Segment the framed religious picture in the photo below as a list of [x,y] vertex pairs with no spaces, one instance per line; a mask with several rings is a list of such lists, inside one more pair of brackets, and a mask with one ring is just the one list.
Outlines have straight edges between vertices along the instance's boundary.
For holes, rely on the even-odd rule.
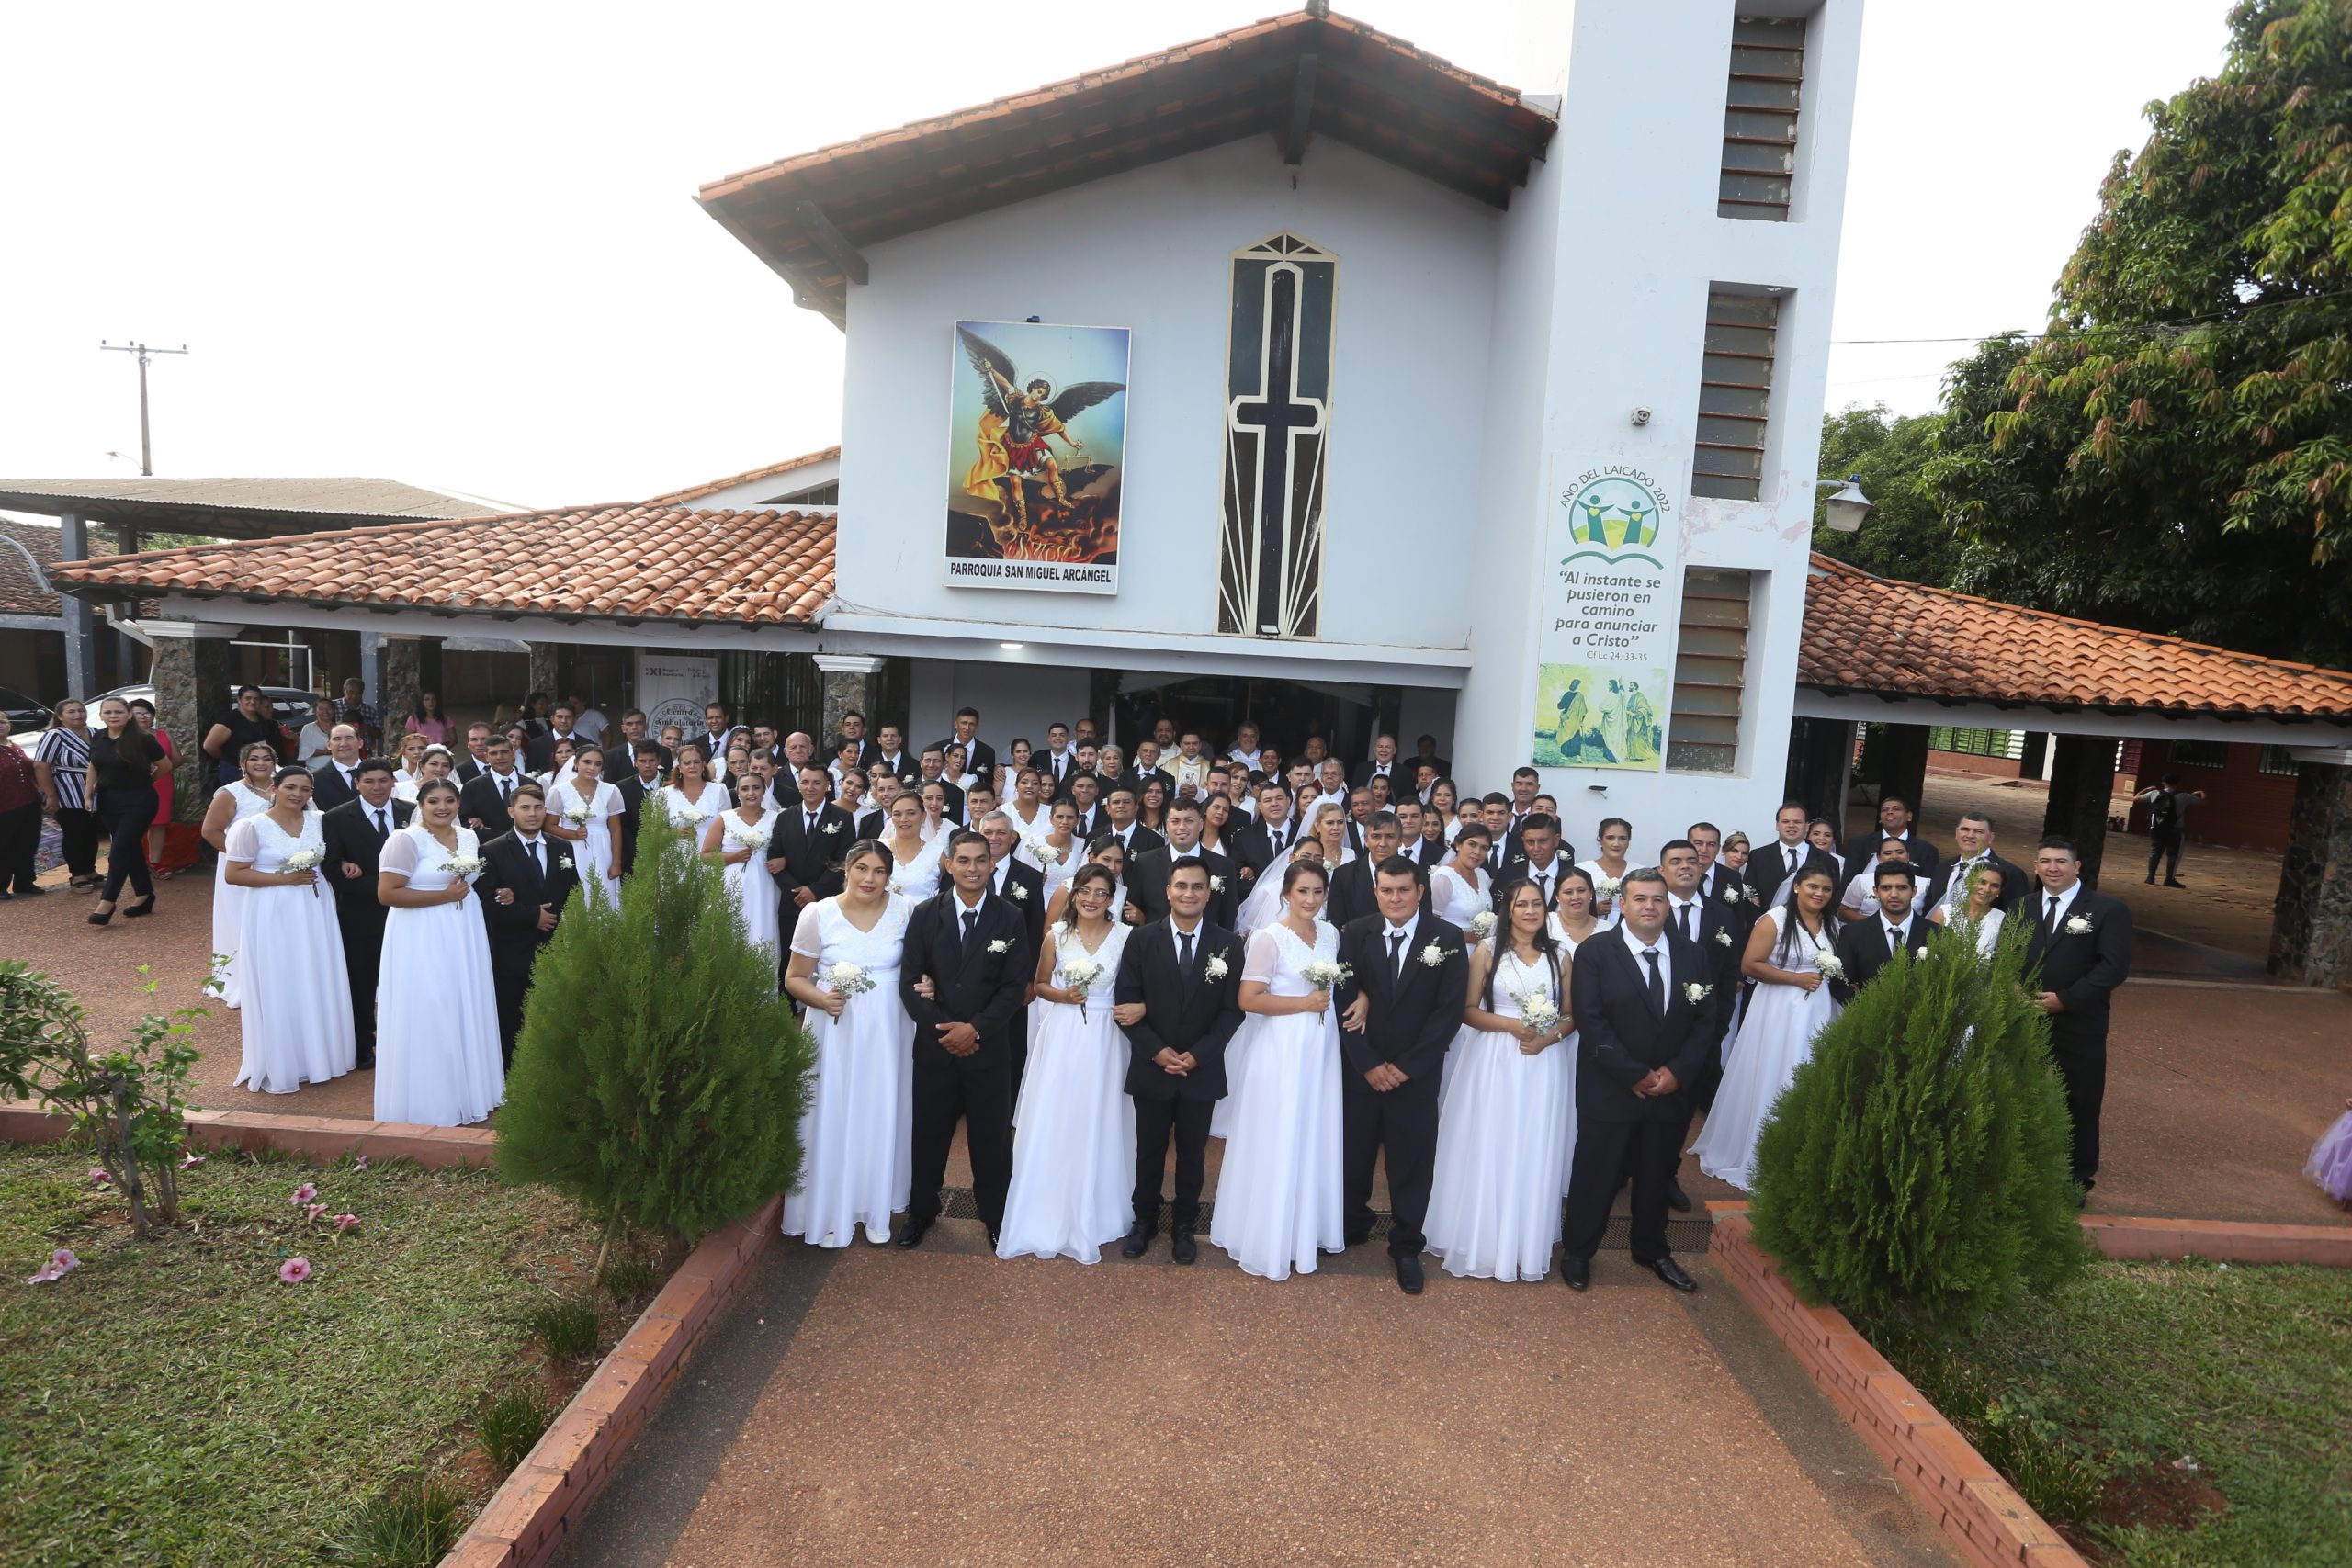
[[1130,334],[1125,328],[958,321],[951,364],[951,435],[947,481],[945,580],[948,585],[1108,593],[1117,591]]

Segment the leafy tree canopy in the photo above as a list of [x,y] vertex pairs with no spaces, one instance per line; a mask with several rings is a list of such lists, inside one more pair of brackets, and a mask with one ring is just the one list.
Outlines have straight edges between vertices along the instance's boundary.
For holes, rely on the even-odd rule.
[[[1857,534],[1838,534],[1816,525],[1813,547],[1881,576],[1950,587],[1961,568],[1962,544],[1924,478],[1928,463],[1938,455],[1938,436],[1943,422],[1941,413],[1895,416],[1882,403],[1852,406],[1826,416],[1818,469],[1825,481],[1854,476],[1873,505]],[[1817,501],[1815,525],[1826,519]]]

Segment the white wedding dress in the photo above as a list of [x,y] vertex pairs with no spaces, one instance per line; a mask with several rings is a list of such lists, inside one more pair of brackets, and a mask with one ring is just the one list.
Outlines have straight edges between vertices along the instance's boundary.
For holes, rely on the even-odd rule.
[[1458,871],[1450,863],[1431,870],[1430,876],[1433,913],[1439,918],[1464,930],[1477,914],[1491,912],[1493,908],[1493,875],[1482,869],[1475,872],[1476,884],[1465,883]]
[[[237,959],[241,938],[242,906],[250,890],[226,881],[227,856],[217,862],[211,916],[213,954],[219,963],[217,980],[209,980],[205,989],[232,1010],[242,1007],[242,993]],[[235,812],[230,829],[271,808],[272,794],[253,791],[241,777],[221,788],[235,803]]]
[[[481,1122],[503,1100],[503,1077],[500,1032],[485,924],[478,899],[470,894],[458,902],[388,909],[378,983],[378,1049],[373,1112],[377,1121],[453,1127]],[[403,875],[409,887],[421,892],[446,889],[456,877],[447,865],[452,855],[420,824],[414,822],[387,838],[379,860],[381,872]],[[478,838],[471,829],[457,828],[457,856],[479,857]]]
[[[1450,1046],[1425,1235],[1449,1274],[1509,1281],[1544,1280],[1561,1228],[1561,1205],[1576,1134],[1574,1083],[1577,1041],[1574,1032],[1532,1056],[1522,1052],[1517,1034],[1476,1030],[1465,1025]],[[1529,965],[1505,949],[1494,974],[1491,1011],[1510,1019],[1523,1016],[1518,997],[1540,992],[1564,1007],[1568,964],[1556,984],[1544,963]]]
[[1056,985],[1068,986],[1060,966],[1082,955],[1101,966],[1086,991],[1086,1006],[1040,1001],[1042,1017],[1033,1014],[1016,1124],[1019,1130],[997,1251],[1000,1258],[1067,1256],[1087,1265],[1099,1261],[1102,1246],[1125,1235],[1131,1220],[1136,1150],[1135,1109],[1124,1088],[1131,1056],[1127,1039],[1113,1020],[1114,990],[1124,950],[1134,928],[1114,922],[1097,949],[1089,952],[1070,925],[1058,925],[1047,935],[1057,951]]
[[[321,1083],[354,1069],[356,1051],[353,1009],[334,901],[324,884],[329,872],[322,864],[316,885],[241,888],[239,955],[243,1055],[235,1082],[260,1093],[293,1093],[305,1082]],[[300,838],[292,838],[266,812],[241,819],[228,829],[224,860],[264,873],[277,872],[299,849],[322,853],[321,817],[306,811]]]
[[[773,964],[781,950],[779,897],[766,862],[774,851],[772,844],[757,849],[744,862],[724,865],[724,884],[736,901],[739,920],[748,942],[764,946]],[[775,813],[766,813],[754,824],[741,807],[722,813],[718,822],[718,840],[715,850],[722,855],[741,847],[727,839],[729,832],[759,832],[773,836],[778,818]]]
[[[1316,1270],[1318,1252],[1344,1248],[1340,1060],[1337,1007],[1279,1016],[1248,1014],[1233,1041],[1241,1050],[1238,1111],[1231,1125],[1216,1192],[1211,1241],[1229,1254],[1245,1272],[1277,1280]],[[1337,961],[1339,931],[1318,922],[1311,950],[1285,924],[1276,923],[1250,938],[1243,978],[1265,983],[1273,996],[1304,997],[1315,989],[1302,975],[1308,963]],[[1234,1072],[1228,1051],[1229,1085]]]
[[[1813,1040],[1839,1010],[1826,979],[1810,994],[1794,985],[1757,984],[1726,1055],[1723,1078],[1699,1139],[1691,1149],[1705,1173],[1746,1191],[1753,1187],[1755,1149],[1762,1126],[1801,1065],[1809,1060]],[[1817,939],[1798,924],[1792,942],[1781,940],[1792,918],[1786,904],[1769,908],[1763,917],[1776,933],[1771,963],[1797,974],[1813,969],[1815,953],[1834,948],[1834,934],[1827,926]]]
[[870,1243],[888,1241],[893,1213],[907,1207],[911,1185],[911,1045],[915,1027],[899,997],[905,931],[913,906],[891,897],[871,931],[861,931],[842,911],[836,897],[811,904],[796,926],[791,951],[813,958],[820,986],[831,964],[849,962],[864,970],[875,987],[849,998],[838,1021],[815,1007],[807,1010],[806,1027],[815,1047],[815,1065],[800,1129],[803,1155],[800,1182],[785,1200],[781,1231],[822,1247],[846,1247],[862,1223]]
[[[583,796],[575,779],[560,784],[549,795],[549,810],[570,828],[583,828],[587,837],[571,844],[583,899],[594,894],[617,908],[620,899],[621,879],[609,874],[617,829],[614,822],[625,809],[616,785],[600,778],[594,789]],[[585,822],[570,820],[566,814],[585,811]]]
[[699,799],[690,801],[676,784],[666,784],[660,793],[665,813],[673,828],[689,832],[697,845],[711,818],[732,807],[733,798],[723,785],[706,780]]

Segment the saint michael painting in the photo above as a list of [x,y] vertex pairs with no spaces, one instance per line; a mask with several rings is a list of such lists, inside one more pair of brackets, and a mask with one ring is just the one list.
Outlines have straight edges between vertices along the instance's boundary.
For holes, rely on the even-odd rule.
[[949,585],[1101,592],[1116,592],[1129,342],[1127,329],[1020,322],[958,321],[956,327],[947,507],[946,580]]

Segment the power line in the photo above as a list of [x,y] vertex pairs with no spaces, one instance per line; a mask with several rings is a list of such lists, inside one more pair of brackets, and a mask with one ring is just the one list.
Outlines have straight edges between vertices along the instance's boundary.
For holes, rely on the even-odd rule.
[[141,472],[142,477],[153,477],[150,438],[147,369],[152,356],[157,355],[187,355],[190,350],[184,344],[175,349],[154,348],[142,343],[130,343],[118,346],[102,341],[101,351],[134,353],[138,366],[141,437]]

